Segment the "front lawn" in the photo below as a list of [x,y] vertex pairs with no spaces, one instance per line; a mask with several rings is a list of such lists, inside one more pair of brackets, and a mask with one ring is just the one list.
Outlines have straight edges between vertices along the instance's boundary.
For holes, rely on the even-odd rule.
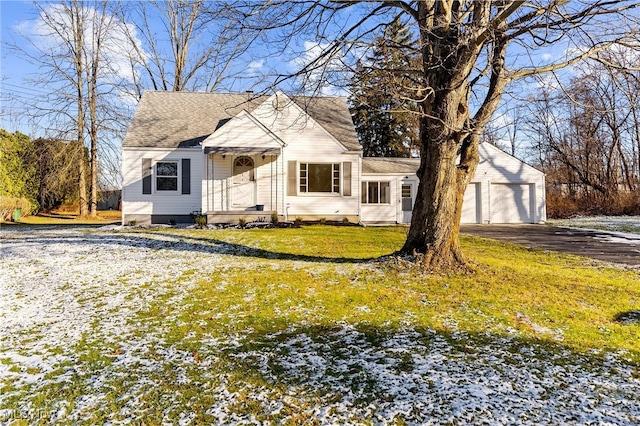
[[310,226],[299,229],[207,230],[166,229],[109,231],[65,230],[10,231],[2,234],[3,286],[0,301],[0,422],[21,418],[26,424],[39,423],[252,424],[258,423],[317,424],[353,423],[374,424],[477,424],[640,423],[640,323],[634,316],[640,309],[640,277],[637,271],[606,267],[590,260],[465,236],[462,244],[475,272],[448,276],[424,274],[399,260],[373,261],[400,248],[407,228],[375,228]]

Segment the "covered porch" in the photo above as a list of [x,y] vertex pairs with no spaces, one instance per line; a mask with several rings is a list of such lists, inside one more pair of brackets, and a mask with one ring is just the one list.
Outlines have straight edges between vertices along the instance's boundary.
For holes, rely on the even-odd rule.
[[284,212],[284,206],[284,165],[282,154],[285,143],[246,111],[243,111],[230,120],[220,123],[218,129],[202,143],[205,160],[202,193],[202,211],[207,217],[209,223],[232,223],[244,218],[247,222],[258,221],[270,221],[272,212]]
[[248,221],[270,221],[272,212],[278,212],[282,215],[284,198],[283,187],[283,164],[280,153],[274,150],[264,149],[259,152],[255,150],[237,150],[229,152],[218,149],[211,149],[206,151],[206,164],[203,191],[203,214],[207,215],[208,223],[233,223],[242,218]]

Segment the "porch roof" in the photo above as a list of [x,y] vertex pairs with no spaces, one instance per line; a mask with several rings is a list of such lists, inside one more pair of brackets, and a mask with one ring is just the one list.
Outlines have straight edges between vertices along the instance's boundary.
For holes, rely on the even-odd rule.
[[418,158],[378,157],[364,157],[362,160],[362,174],[406,174],[415,175],[420,165],[420,159]]
[[280,155],[281,150],[280,148],[254,147],[235,147],[231,146],[229,147],[214,146],[210,147],[205,147],[204,150],[205,154],[233,155]]

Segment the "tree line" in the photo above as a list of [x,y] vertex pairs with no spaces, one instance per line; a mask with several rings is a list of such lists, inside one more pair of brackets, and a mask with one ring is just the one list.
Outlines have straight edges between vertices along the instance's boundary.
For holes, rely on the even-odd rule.
[[[523,124],[525,134],[532,142],[530,153],[533,159],[547,175],[547,203],[550,216],[563,217],[579,214],[640,214],[640,57],[617,52],[608,51],[602,57],[602,62],[589,62],[582,67],[565,87],[552,86],[541,88],[529,98],[526,108],[526,119]],[[604,65],[613,63],[617,66]]]

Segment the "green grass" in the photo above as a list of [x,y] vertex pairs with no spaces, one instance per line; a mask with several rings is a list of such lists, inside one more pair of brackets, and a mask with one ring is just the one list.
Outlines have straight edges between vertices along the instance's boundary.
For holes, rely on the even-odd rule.
[[[188,295],[175,305],[175,292],[158,295],[152,304],[130,319],[136,344],[103,334],[97,321],[74,349],[77,373],[70,379],[16,392],[10,402],[15,408],[28,399],[36,409],[51,410],[62,401],[71,413],[83,396],[101,392],[103,398],[98,405],[61,422],[91,424],[126,420],[132,409],[148,424],[176,422],[185,411],[194,411],[197,425],[221,421],[208,410],[220,402],[220,389],[234,393],[233,404],[225,408],[241,418],[292,424],[313,423],[313,409],[340,400],[347,391],[356,396],[354,406],[363,407],[384,402],[387,397],[366,368],[357,361],[358,350],[386,353],[382,361],[400,374],[413,372],[416,351],[392,352],[385,346],[390,338],[414,329],[417,343],[426,349],[442,336],[455,348],[451,356],[472,359],[480,350],[506,350],[518,357],[522,348],[533,348],[531,363],[541,359],[559,367],[570,363],[582,369],[599,368],[606,353],[623,353],[631,365],[640,365],[640,323],[619,323],[615,318],[619,313],[640,310],[640,277],[637,271],[604,267],[591,260],[463,235],[462,243],[473,272],[446,275],[430,274],[391,260],[376,260],[397,250],[405,239],[406,227],[337,227],[321,225],[290,229],[216,230],[157,229],[133,231],[140,239],[170,236],[189,244],[194,256],[201,250],[225,253],[219,268],[212,274],[200,276]],[[335,361],[320,376],[329,378],[320,386],[308,384],[318,382],[317,366],[295,355],[306,350]],[[358,340],[349,348],[342,337],[346,326],[358,330]],[[189,269],[172,281],[176,290],[187,277],[198,277],[199,270]],[[281,360],[291,358],[302,363],[295,374]],[[115,360],[124,352],[135,361],[122,367]],[[374,424],[373,416],[359,415],[352,420]],[[269,401],[281,401],[280,411],[268,409]],[[401,415],[393,422],[404,424]]]
[[467,236],[462,236],[464,250],[474,269],[472,273],[453,275],[433,275],[384,263],[372,263],[365,260],[389,254],[401,246],[405,235],[405,228],[360,228],[313,226],[300,229],[235,231],[168,231],[182,237],[228,244],[239,252],[242,262],[231,262],[214,275],[203,278],[189,303],[194,307],[187,310],[183,319],[187,323],[199,319],[198,312],[217,312],[220,316],[207,330],[252,329],[258,332],[279,331],[293,325],[312,325],[330,326],[343,322],[389,328],[407,325],[450,332],[454,323],[457,330],[479,334],[490,333],[499,335],[512,328],[522,336],[543,341],[560,342],[577,351],[604,350],[628,350],[637,355],[640,351],[639,324],[621,324],[614,319],[617,314],[640,309],[640,280],[637,271],[598,267],[591,260]]
[[206,331],[213,334],[248,329],[263,333],[281,331],[288,327],[314,325],[329,327],[342,322],[386,328],[395,328],[408,325],[447,332],[454,330],[478,334],[490,333],[500,335],[515,329],[520,336],[541,341],[559,342],[576,351],[606,350],[628,350],[637,356],[640,352],[639,325],[616,322],[616,314],[640,309],[640,279],[637,271],[600,266],[593,260],[462,235],[463,249],[473,269],[470,273],[447,275],[430,274],[385,261],[377,263],[374,259],[393,253],[404,241],[406,228],[396,227],[363,228],[347,227],[309,226],[299,229],[207,230],[162,229],[154,232],[161,234],[171,234],[201,246],[225,245],[230,260],[217,272],[201,279],[198,287],[187,302],[181,320],[189,324],[215,312],[217,319],[207,324]]

